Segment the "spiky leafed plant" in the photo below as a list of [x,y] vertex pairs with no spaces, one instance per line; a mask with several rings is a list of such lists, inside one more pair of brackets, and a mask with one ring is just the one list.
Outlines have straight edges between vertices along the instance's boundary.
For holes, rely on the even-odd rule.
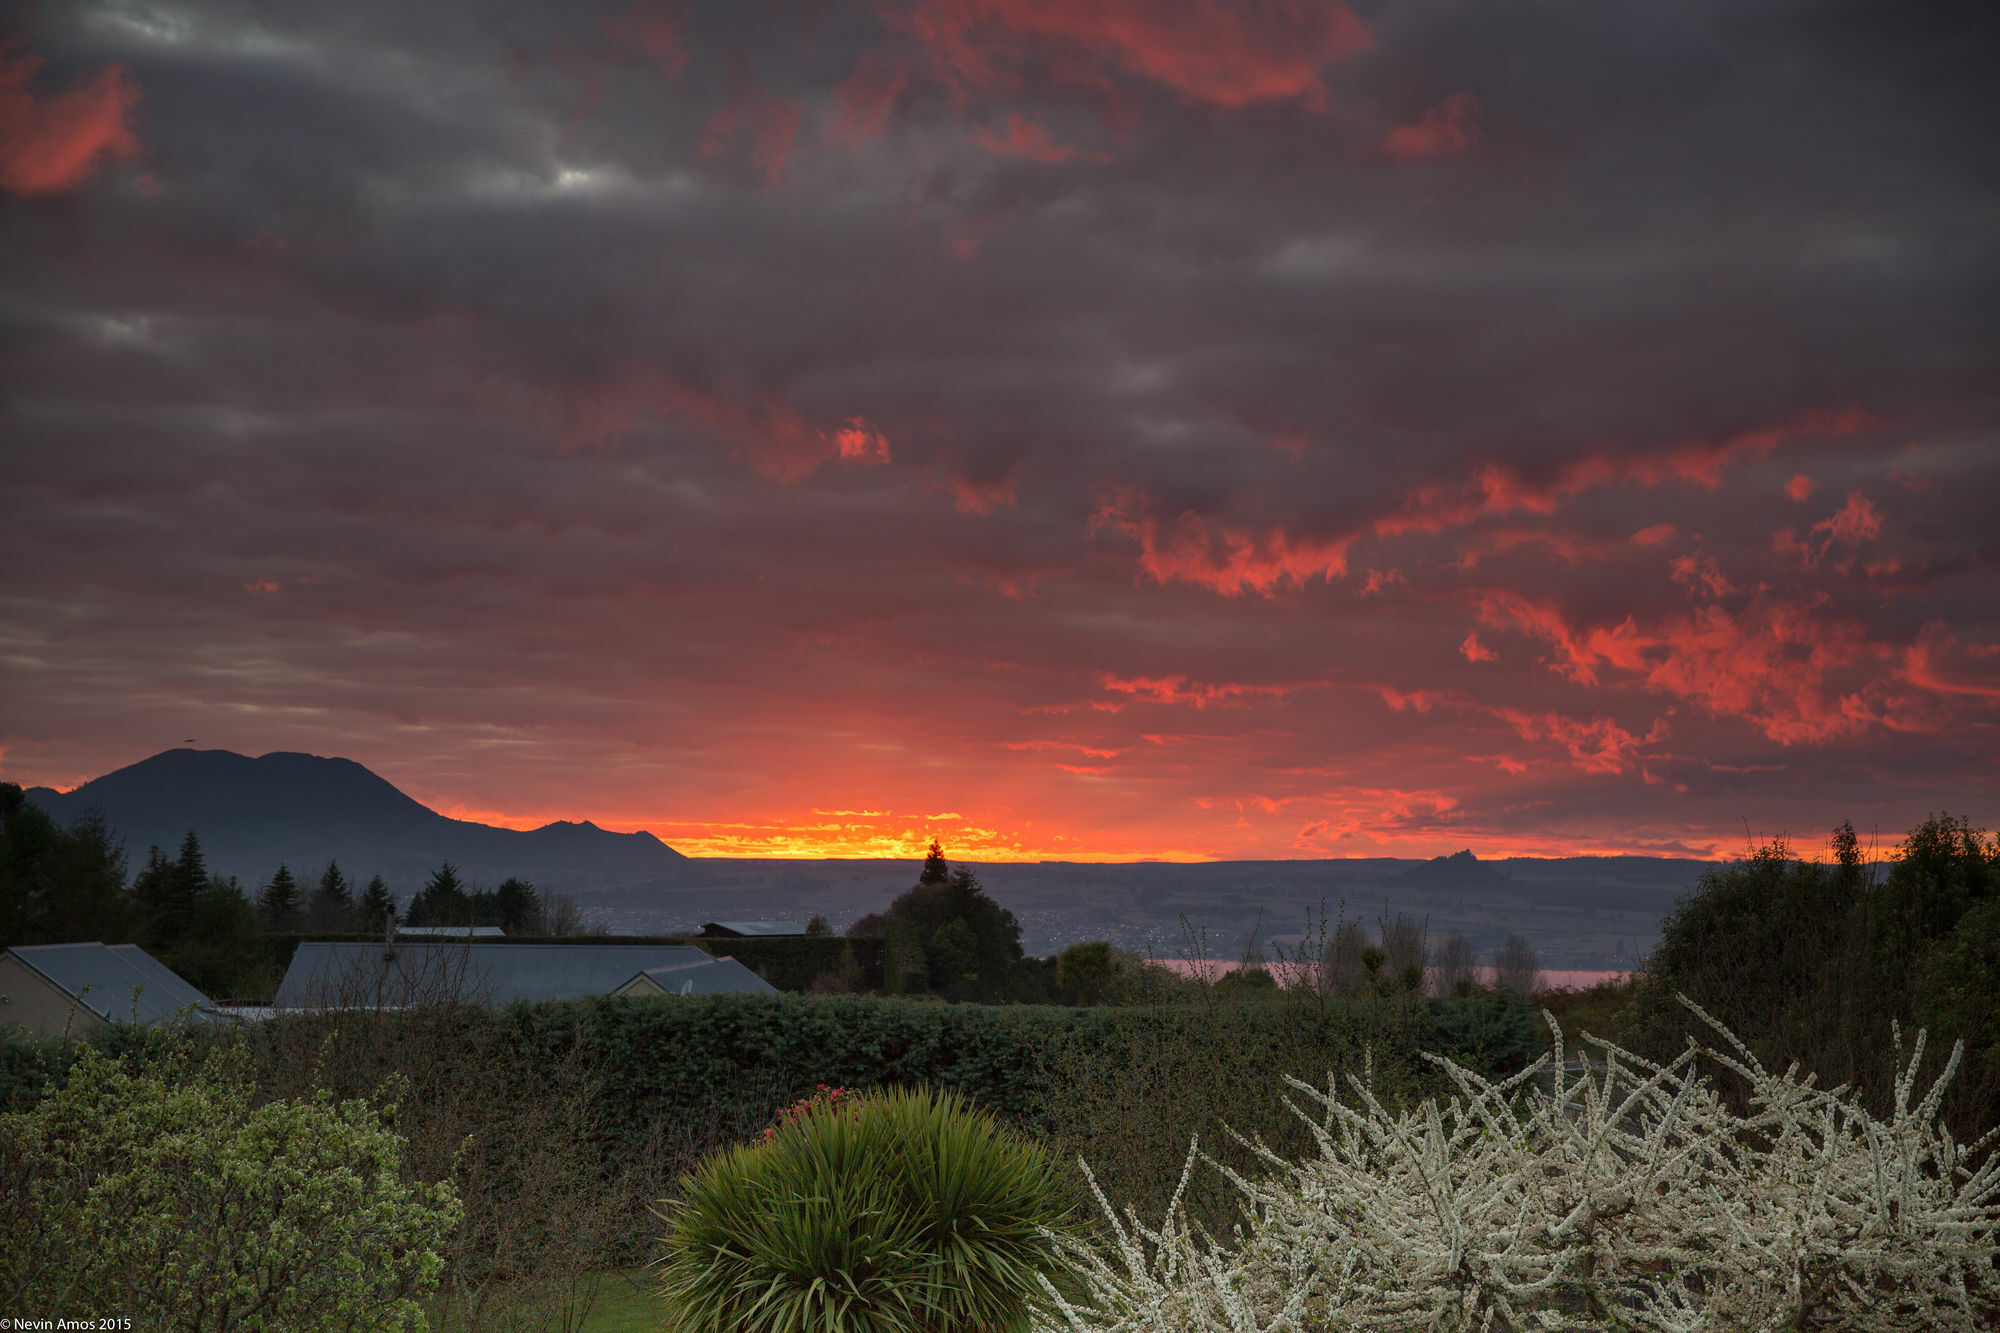
[[663,1239],[662,1292],[672,1333],[1011,1333],[1028,1328],[1064,1231],[1055,1165],[1046,1152],[1014,1135],[954,1093],[900,1090],[822,1100],[760,1141],[716,1153],[681,1181],[680,1199],[661,1212],[670,1228]]

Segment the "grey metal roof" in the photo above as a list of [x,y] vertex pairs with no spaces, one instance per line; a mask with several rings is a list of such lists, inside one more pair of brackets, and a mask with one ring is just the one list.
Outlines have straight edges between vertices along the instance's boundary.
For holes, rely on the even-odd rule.
[[[490,943],[476,940],[469,942],[397,942],[394,961],[386,962],[381,942],[301,942],[274,1001],[278,1009],[329,1006],[403,1006],[447,997],[501,1005],[515,1000],[542,1001],[608,994],[643,970],[675,965],[719,962],[692,945],[659,945]],[[771,989],[750,973],[755,983],[717,987],[728,990]]]
[[777,989],[735,958],[722,957],[645,969],[642,973],[670,992],[699,995],[718,993],[775,993]]
[[727,933],[744,937],[779,936],[800,936],[805,934],[804,924],[790,922],[752,921],[706,922],[703,927],[704,933]]
[[15,947],[7,951],[100,1017],[110,1020],[155,1024],[172,1020],[191,1005],[198,1011],[212,1009],[212,1003],[195,988],[135,945],[108,946],[100,942]]

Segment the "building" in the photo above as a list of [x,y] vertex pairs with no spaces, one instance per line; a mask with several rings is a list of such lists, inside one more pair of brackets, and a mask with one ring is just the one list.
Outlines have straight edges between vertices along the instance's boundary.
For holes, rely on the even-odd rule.
[[274,1000],[276,1009],[347,1008],[400,1008],[445,1001],[497,1004],[546,1001],[615,994],[775,993],[775,988],[734,959],[715,958],[695,946],[631,944],[548,944],[471,941],[399,941],[393,942],[301,942]]
[[415,926],[395,925],[394,930],[396,938],[477,939],[496,939],[505,938],[504,928],[496,926]]
[[632,998],[769,991],[774,989],[738,960],[724,956],[703,961],[672,964],[643,970],[610,993],[618,996]]
[[802,936],[806,934],[804,925],[791,922],[736,921],[732,922],[710,922],[703,925],[701,935],[705,938],[748,938]]
[[0,954],[0,1030],[24,1029],[36,1037],[87,1036],[119,1021],[156,1025],[182,1020],[213,1021],[219,1016],[214,1004],[194,987],[134,944],[85,943],[15,946]]

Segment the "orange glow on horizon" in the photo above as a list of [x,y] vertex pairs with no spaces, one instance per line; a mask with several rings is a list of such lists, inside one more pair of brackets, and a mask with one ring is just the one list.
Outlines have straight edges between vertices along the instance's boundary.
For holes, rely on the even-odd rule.
[[[1470,849],[1482,860],[1622,855],[1710,859],[1735,853],[1729,832],[1689,831],[1676,844],[1624,835],[1483,835],[1476,832],[1396,834],[1357,837],[1358,847],[1343,854],[1303,849],[1288,843],[1265,845],[1228,836],[1206,845],[1188,846],[1185,824],[1160,842],[1140,841],[1128,833],[1056,832],[1033,827],[1001,828],[962,813],[901,814],[889,809],[822,810],[770,814],[750,821],[693,821],[659,817],[606,817],[570,811],[525,813],[478,809],[454,802],[431,807],[447,816],[526,832],[558,821],[589,822],[614,833],[648,832],[687,857],[707,859],[922,860],[934,838],[952,861],[987,863],[1081,862],[1090,863],[1334,860],[1385,857],[1419,860]],[[1242,830],[1218,825],[1218,834],[1239,835]]]

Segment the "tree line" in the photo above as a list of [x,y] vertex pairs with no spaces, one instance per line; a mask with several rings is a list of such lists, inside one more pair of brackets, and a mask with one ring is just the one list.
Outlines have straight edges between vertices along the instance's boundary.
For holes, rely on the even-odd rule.
[[1866,857],[1851,822],[1833,831],[1826,855],[1808,860],[1779,838],[1739,861],[1709,872],[1668,918],[1621,1022],[1626,1042],[1657,1060],[1677,1055],[1692,1025],[1676,995],[1685,994],[1730,1028],[1773,1069],[1797,1060],[1827,1087],[1850,1082],[1880,1114],[1896,1096],[1888,1054],[1900,1046],[1907,1062],[1919,1028],[1929,1032],[1923,1087],[1946,1063],[1955,1042],[1965,1043],[1958,1074],[1945,1099],[1947,1120],[1982,1132],[2000,1117],[2000,843],[1963,818],[1940,813],[1913,829],[1883,864]]
[[578,906],[567,894],[544,895],[528,882],[512,876],[491,890],[468,881],[448,861],[434,871],[399,914],[397,897],[378,874],[358,886],[335,861],[302,878],[282,862],[263,884],[249,888],[209,870],[197,832],[189,830],[174,856],[152,846],[141,869],[129,878],[125,848],[97,812],[86,813],[65,829],[28,801],[20,785],[0,782],[0,946],[81,942],[136,943],[203,992],[217,998],[270,994],[276,985],[274,953],[264,943],[271,935],[379,933],[392,916],[405,925],[498,926],[515,935],[583,934],[586,926]]
[[[1077,942],[1050,959],[1024,957],[1019,920],[990,897],[969,867],[952,868],[934,839],[917,882],[881,912],[867,914],[846,928],[848,937],[882,939],[885,952],[885,990],[892,995],[935,995],[948,1000],[1079,1005],[1132,1003],[1190,989],[1186,980],[1145,958],[1104,941]],[[1434,951],[1422,924],[1403,914],[1382,923],[1378,940],[1358,922],[1322,923],[1321,938],[1279,962],[1288,970],[1302,973],[1314,989],[1339,998],[1437,995],[1465,997],[1483,989],[1471,944],[1454,932]],[[1513,933],[1492,951],[1492,987],[1526,996],[1540,988],[1537,953],[1524,937]],[[1253,933],[1239,966],[1207,982],[1223,997],[1251,998],[1278,990],[1279,983]],[[814,918],[807,933],[827,933],[824,918]],[[843,988],[831,977],[823,989]]]

